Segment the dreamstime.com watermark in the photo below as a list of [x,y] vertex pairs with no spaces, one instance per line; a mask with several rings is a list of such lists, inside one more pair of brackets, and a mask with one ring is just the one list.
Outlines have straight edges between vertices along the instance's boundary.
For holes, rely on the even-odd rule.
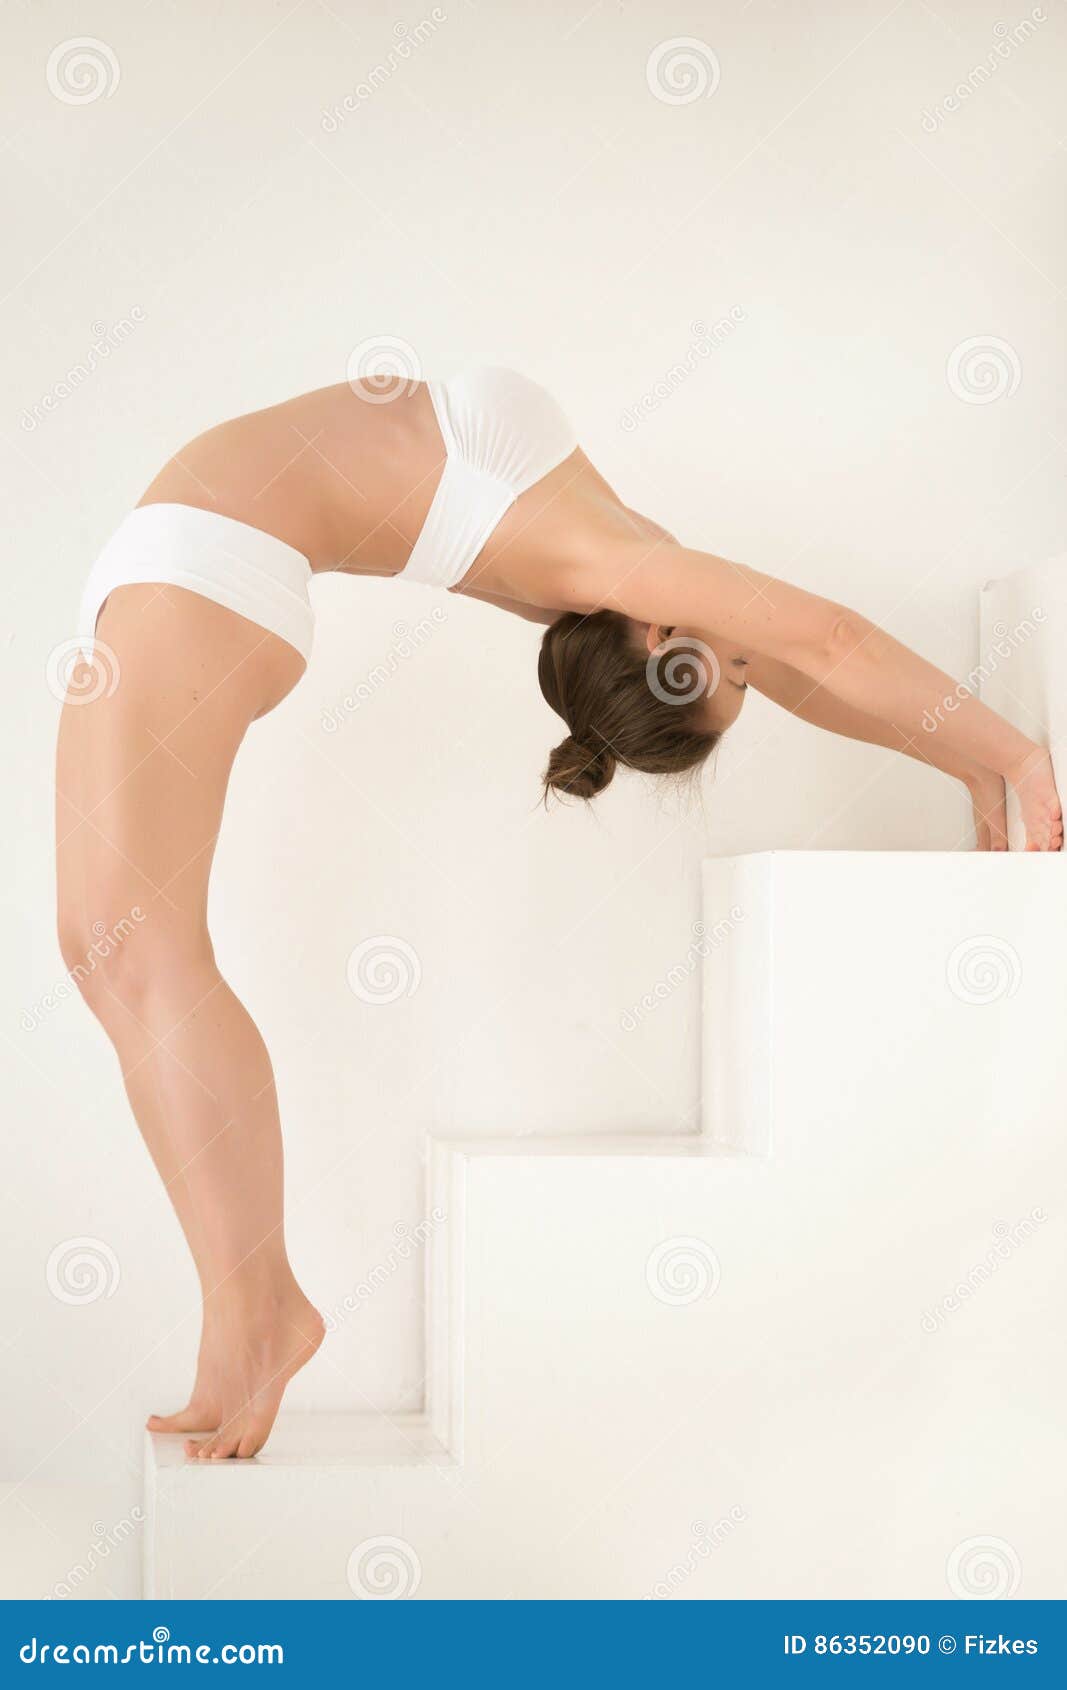
[[1012,396],[1017,390],[1022,379],[1022,364],[1018,353],[1009,341],[987,334],[965,339],[952,348],[946,362],[946,379],[949,389],[956,398],[970,405],[987,405]]
[[1019,1557],[1012,1544],[997,1536],[977,1536],[963,1540],[953,1548],[946,1561],[946,1582],[954,1596],[965,1599],[1007,1599],[1014,1595],[1021,1581],[1022,1571]]
[[362,941],[350,952],[346,965],[346,978],[350,989],[361,1002],[376,1006],[389,1005],[404,997],[412,997],[418,989],[422,978],[421,961],[413,946],[399,936],[382,934],[372,936]]
[[46,83],[53,96],[66,105],[87,105],[99,99],[112,97],[119,86],[121,70],[116,54],[106,42],[94,37],[77,37],[64,40],[52,49],[46,65]]
[[988,1005],[1013,997],[1018,990],[1022,980],[1022,961],[1016,949],[1007,941],[995,935],[983,934],[968,937],[955,946],[946,963],[946,982],[953,996],[968,1005]]
[[660,702],[676,706],[687,706],[702,698],[713,696],[721,683],[721,667],[715,653],[702,641],[691,635],[677,635],[662,641],[649,655],[646,662],[645,679],[650,691]]
[[924,1310],[921,1321],[922,1331],[931,1334],[941,1330],[951,1316],[965,1307],[1024,1243],[1028,1241],[1049,1216],[1041,1207],[1035,1207],[1022,1219],[1011,1225],[999,1222],[993,1229],[994,1243],[978,1263],[974,1264],[950,1292],[936,1303],[932,1310]]
[[636,1003],[624,1012],[620,1020],[620,1027],[627,1032],[634,1031],[643,1019],[671,997],[678,988],[692,978],[700,963],[718,949],[745,918],[745,912],[741,906],[733,905],[727,916],[720,918],[709,931],[702,919],[694,923],[691,930],[694,936],[681,961],[673,965],[662,979]]
[[387,1600],[408,1599],[415,1595],[422,1578],[421,1561],[415,1549],[407,1540],[390,1536],[379,1536],[362,1541],[352,1551],[348,1560],[346,1572],[349,1587],[357,1598],[367,1600]]
[[997,672],[1001,661],[1006,660],[1035,636],[1046,619],[1045,609],[1037,605],[1011,629],[1007,623],[998,620],[993,627],[994,638],[989,650],[952,692],[944,697],[933,711],[924,711],[921,724],[925,732],[934,733],[943,725],[945,716],[954,713],[962,703],[973,698],[978,692]]
[[76,1562],[61,1579],[54,1584],[47,1599],[66,1599],[76,1595],[79,1589],[110,1557],[114,1550],[118,1549],[144,1525],[146,1516],[139,1505],[133,1505],[128,1516],[109,1527],[99,1520],[92,1526],[93,1538],[83,1561]]
[[394,642],[384,660],[374,666],[355,688],[337,703],[323,709],[319,724],[325,733],[335,734],[357,711],[374,698],[401,667],[421,650],[436,631],[448,621],[448,614],[441,606],[435,608],[412,627],[401,621],[393,626]]
[[62,642],[51,650],[46,663],[46,683],[52,696],[61,704],[83,706],[113,695],[119,684],[121,672],[117,655],[111,647],[94,636],[89,639],[77,636]]
[[43,996],[22,1012],[19,1024],[24,1031],[32,1031],[42,1024],[45,1018],[71,997],[77,995],[82,985],[95,971],[99,962],[110,956],[147,917],[139,905],[133,905],[128,916],[123,916],[109,930],[103,921],[93,922],[91,930],[96,937],[87,950],[84,961],[75,965]]
[[33,433],[107,361],[113,351],[124,343],[137,327],[148,319],[141,306],[135,305],[129,314],[108,327],[95,323],[90,326],[93,339],[85,356],[67,369],[63,376],[34,404],[23,409],[19,421],[23,432]]
[[715,1251],[705,1240],[688,1236],[676,1236],[663,1241],[650,1252],[645,1265],[646,1285],[656,1300],[672,1307],[688,1306],[712,1296],[718,1288],[721,1277],[721,1264]]
[[362,80],[333,107],[322,109],[320,126],[328,134],[337,133],[349,117],[372,99],[375,95],[416,51],[432,38],[436,31],[448,18],[443,8],[435,5],[427,16],[411,27],[402,22],[393,25],[394,42],[382,61],[376,63]]
[[1015,50],[1029,42],[1048,15],[1041,6],[1035,6],[1027,16],[1012,27],[1000,20],[993,25],[994,43],[989,53],[971,69],[949,94],[931,107],[924,108],[921,114],[921,126],[928,133],[934,133],[994,76],[1003,63],[1010,58]]
[[690,325],[693,336],[682,359],[670,366],[635,403],[624,410],[619,419],[619,427],[626,432],[634,432],[645,418],[659,409],[696,371],[707,358],[730,337],[738,326],[747,320],[746,311],[739,305],[733,305],[727,314],[709,327],[699,320]]
[[404,1262],[408,1261],[425,1245],[447,1218],[446,1211],[434,1206],[427,1218],[422,1220],[413,1228],[404,1223],[397,1223],[394,1229],[396,1241],[389,1249],[383,1262],[376,1264],[354,1289],[324,1315],[324,1324],[327,1332],[336,1331],[351,1314],[359,1310],[386,1284],[394,1277]]
[[26,1665],[67,1665],[114,1666],[132,1664],[196,1665],[207,1664],[242,1665],[284,1665],[284,1647],[278,1643],[257,1643],[189,1644],[172,1642],[169,1628],[157,1625],[152,1632],[151,1639],[120,1645],[113,1643],[49,1643],[34,1636],[19,1649],[19,1660]]
[[52,1249],[46,1265],[46,1280],[49,1290],[58,1301],[77,1306],[112,1297],[117,1290],[121,1277],[120,1263],[111,1245],[95,1237],[79,1236],[64,1240]]
[[418,351],[405,340],[397,336],[375,335],[362,340],[349,353],[346,363],[346,378],[353,394],[363,402],[375,405],[391,403],[399,397],[411,397],[422,377],[422,364]]
[[724,1542],[732,1536],[738,1525],[744,1523],[748,1517],[743,1507],[735,1504],[727,1514],[710,1526],[704,1522],[694,1522],[691,1529],[693,1535],[684,1561],[670,1566],[662,1579],[655,1582],[643,1600],[662,1600],[672,1598],[676,1592],[697,1569]]
[[646,63],[646,81],[649,91],[661,102],[670,105],[686,105],[715,94],[721,78],[721,66],[717,55],[708,43],[699,38],[679,37],[662,40],[651,50]]

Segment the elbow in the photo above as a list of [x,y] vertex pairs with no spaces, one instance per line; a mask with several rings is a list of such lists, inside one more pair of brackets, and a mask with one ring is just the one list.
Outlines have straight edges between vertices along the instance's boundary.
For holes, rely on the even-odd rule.
[[829,670],[860,660],[875,662],[881,657],[888,638],[883,631],[867,619],[843,607],[833,607],[821,644],[820,657]]

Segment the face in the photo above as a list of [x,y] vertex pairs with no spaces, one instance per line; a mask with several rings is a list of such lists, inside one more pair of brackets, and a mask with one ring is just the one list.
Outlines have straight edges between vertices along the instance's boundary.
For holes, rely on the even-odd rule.
[[746,688],[745,671],[748,656],[739,648],[706,631],[689,627],[652,625],[646,629],[646,647],[650,654],[668,642],[680,652],[684,646],[689,646],[699,658],[706,673],[710,690],[701,702],[703,723],[707,731],[721,733],[736,721],[743,705]]

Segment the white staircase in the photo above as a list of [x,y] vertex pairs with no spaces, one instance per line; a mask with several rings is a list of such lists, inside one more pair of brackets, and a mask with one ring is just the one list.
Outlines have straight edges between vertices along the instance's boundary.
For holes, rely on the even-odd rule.
[[[1066,553],[988,582],[979,596],[980,656],[971,683],[983,700],[1026,734],[1051,748],[1054,764],[1060,763],[1067,733],[1067,666],[1064,662],[1064,632],[1067,628],[1067,557]],[[1008,796],[1009,843],[1012,850],[1020,850],[1026,842],[1014,795]],[[1067,763],[1059,779],[1061,790],[1067,788]]]
[[148,1438],[146,1595],[166,1597],[936,1597],[985,1594],[1062,1596],[1063,1426],[1067,1042],[1053,1030],[1064,1007],[1067,863],[1051,857],[794,852],[715,861],[706,868],[705,1129],[703,1137],[431,1143],[426,1208],[447,1214],[429,1242],[426,1417],[283,1415],[266,1454],[254,1463],[185,1464],[178,1439]]

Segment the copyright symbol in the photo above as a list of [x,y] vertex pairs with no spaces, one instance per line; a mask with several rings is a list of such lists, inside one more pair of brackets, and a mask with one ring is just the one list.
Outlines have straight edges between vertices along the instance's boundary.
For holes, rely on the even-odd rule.
[[940,1637],[938,1643],[939,1650],[942,1654],[949,1655],[956,1651],[956,1639],[952,1636],[947,1634]]

